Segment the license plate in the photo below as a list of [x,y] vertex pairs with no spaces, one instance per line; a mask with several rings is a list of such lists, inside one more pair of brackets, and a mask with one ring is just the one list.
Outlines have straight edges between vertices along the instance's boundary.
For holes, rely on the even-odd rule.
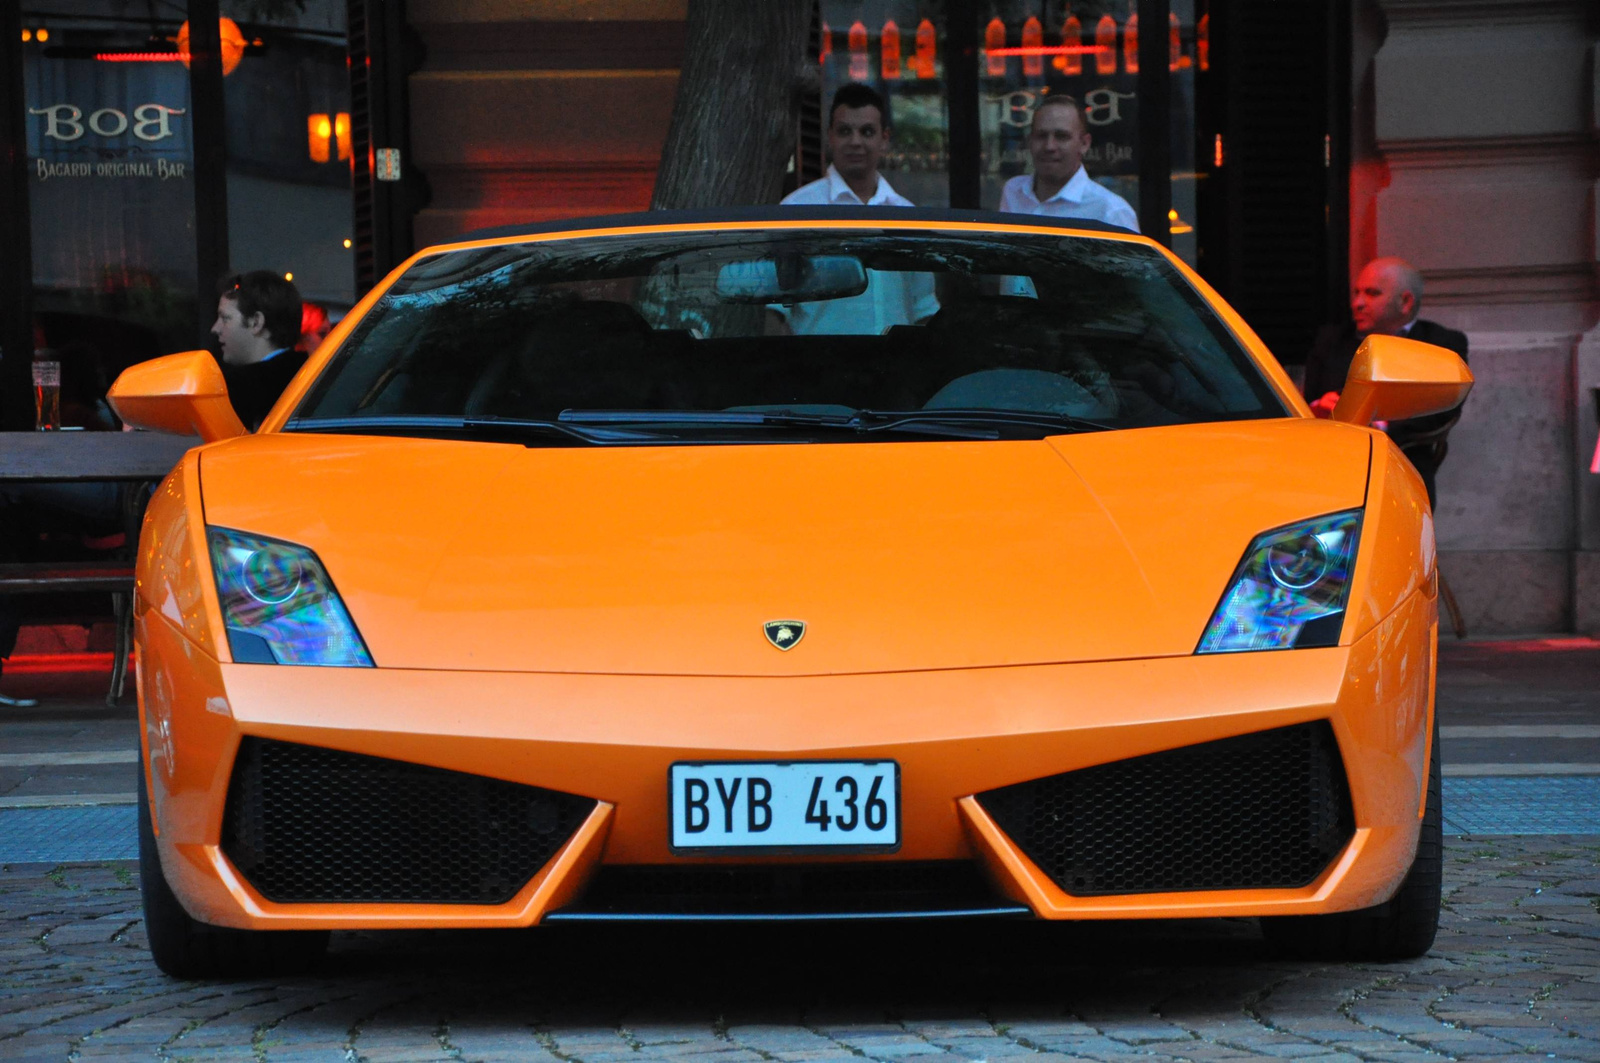
[[803,850],[894,851],[900,844],[898,765],[894,761],[813,762],[683,762],[670,766],[671,847],[676,851],[774,851]]

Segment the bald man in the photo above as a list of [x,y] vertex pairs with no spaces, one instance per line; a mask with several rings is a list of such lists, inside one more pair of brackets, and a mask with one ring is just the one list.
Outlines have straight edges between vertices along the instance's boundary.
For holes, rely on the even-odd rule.
[[[1419,317],[1424,285],[1420,273],[1402,258],[1386,257],[1372,260],[1362,269],[1351,292],[1351,322],[1325,327],[1318,336],[1305,364],[1304,394],[1318,416],[1329,417],[1345,381],[1353,357],[1362,340],[1373,334],[1402,336],[1447,348],[1467,359],[1468,342],[1465,334]],[[1389,424],[1389,434],[1417,469],[1425,483],[1431,503],[1436,502],[1435,475],[1447,448],[1445,436],[1458,415],[1458,410]]]

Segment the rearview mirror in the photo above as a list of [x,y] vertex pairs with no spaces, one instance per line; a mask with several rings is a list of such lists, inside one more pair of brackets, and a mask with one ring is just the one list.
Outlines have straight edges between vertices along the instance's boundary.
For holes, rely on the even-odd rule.
[[1331,419],[1365,426],[1375,420],[1394,421],[1448,411],[1463,403],[1475,381],[1470,371],[1459,356],[1445,348],[1397,336],[1371,335],[1362,343],[1353,357],[1346,381]]
[[724,302],[742,304],[798,303],[856,296],[864,292],[868,283],[865,269],[859,259],[852,256],[783,254],[774,258],[731,262],[720,266],[714,285],[715,294]]
[[174,354],[133,365],[121,373],[106,396],[120,419],[136,428],[181,435],[199,435],[206,443],[241,435],[246,431],[230,403],[223,375],[214,357],[206,350]]

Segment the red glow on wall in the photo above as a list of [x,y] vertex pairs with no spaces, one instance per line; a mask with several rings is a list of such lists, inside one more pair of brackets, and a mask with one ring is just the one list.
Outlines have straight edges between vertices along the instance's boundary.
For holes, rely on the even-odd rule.
[[1139,73],[1138,42],[1139,30],[1137,14],[1131,14],[1124,25],[1122,49],[1123,55],[1123,68],[1126,73],[1135,74]]
[[1002,78],[1006,72],[1006,58],[1002,55],[995,55],[996,50],[1005,50],[1006,34],[1004,23],[997,17],[990,21],[985,31],[986,68],[989,76]]
[[1053,66],[1066,75],[1074,76],[1082,74],[1083,61],[1081,57],[1082,47],[1082,31],[1081,22],[1074,14],[1065,19],[1062,29],[1062,40],[1063,52],[1053,60]]
[[880,66],[882,77],[887,81],[901,78],[901,41],[899,28],[892,18],[884,24],[880,37]]
[[849,76],[851,80],[865,81],[869,78],[870,70],[867,51],[868,43],[867,29],[861,21],[855,21],[848,31],[847,44],[850,57],[849,64]]
[[[1022,46],[1026,49],[1041,49],[1043,44],[1042,24],[1037,17],[1029,17],[1024,24],[1021,36]],[[1028,77],[1043,76],[1043,61],[1042,52],[1034,52],[1023,56],[1023,74]]]
[[915,69],[917,78],[930,79],[935,77],[936,43],[936,29],[930,19],[923,19],[919,24],[916,36],[916,46]]
[[1117,37],[1117,26],[1115,20],[1108,14],[1102,16],[1097,24],[1095,38],[1097,47],[1096,54],[1096,73],[1103,75],[1116,73],[1117,67],[1116,49]]
[[1189,67],[1191,63],[1188,57],[1183,55],[1181,45],[1180,21],[1176,14],[1169,14],[1169,70],[1176,71]]
[[1209,71],[1209,12],[1200,18],[1196,24],[1196,50],[1199,69],[1203,71]]
[[818,60],[820,64],[824,64],[832,54],[832,40],[831,29],[826,21],[822,21],[820,34],[821,40]]

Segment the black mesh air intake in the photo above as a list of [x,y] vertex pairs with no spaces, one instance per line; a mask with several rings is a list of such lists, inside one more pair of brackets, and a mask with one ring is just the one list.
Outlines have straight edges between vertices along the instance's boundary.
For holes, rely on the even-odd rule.
[[1065,892],[1078,896],[1205,890],[1302,887],[1315,879],[1348,842],[1354,831],[1354,818],[1341,758],[1330,724],[1318,721],[1146,755],[1022,783],[976,795],[979,802],[1002,830]]
[[241,743],[230,784],[223,825],[222,848],[230,860],[264,897],[277,902],[412,902],[494,904],[506,903],[560,848],[595,807],[593,799],[468,774],[318,747],[247,737]]
[[981,870],[973,861],[870,862],[827,864],[677,866],[655,865],[610,866],[601,868],[577,902],[545,917],[554,922],[567,919],[652,918],[827,917],[1026,913],[1026,909],[997,896]]

